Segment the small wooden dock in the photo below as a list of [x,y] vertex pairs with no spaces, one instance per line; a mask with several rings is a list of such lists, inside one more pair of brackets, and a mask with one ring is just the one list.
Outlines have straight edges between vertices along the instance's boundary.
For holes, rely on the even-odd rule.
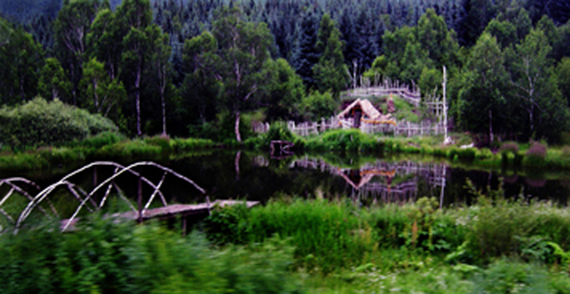
[[[115,219],[121,219],[135,221],[144,221],[152,219],[168,219],[176,217],[180,217],[184,220],[187,216],[198,215],[206,215],[210,213],[210,211],[216,207],[222,207],[243,204],[250,208],[260,203],[256,201],[220,200],[216,200],[211,202],[196,204],[174,204],[161,207],[144,210],[140,213],[137,211],[131,211],[113,214],[108,217]],[[75,219],[65,219],[61,221],[61,228],[65,230],[72,229],[78,220],[77,218]]]
[[[250,208],[260,203],[257,201],[252,201],[222,200],[216,200],[210,203],[192,204],[175,204],[157,208],[149,209],[142,212],[142,219],[147,220],[155,218],[169,218],[179,216],[183,216],[199,214],[208,214],[213,208],[218,207],[232,206],[233,205],[244,204],[249,208]],[[117,218],[121,218],[131,220],[139,220],[139,213],[134,211],[129,211],[127,212],[114,214],[112,217]]]

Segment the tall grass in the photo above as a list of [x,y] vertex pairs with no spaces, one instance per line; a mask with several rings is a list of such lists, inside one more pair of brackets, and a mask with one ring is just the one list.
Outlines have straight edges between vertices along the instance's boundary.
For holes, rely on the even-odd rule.
[[310,269],[317,268],[326,273],[331,271],[335,268],[362,262],[367,253],[372,252],[376,246],[370,226],[358,217],[352,206],[340,203],[328,203],[324,201],[296,201],[290,204],[279,202],[269,203],[265,209],[256,209],[252,210],[249,221],[249,233],[252,242],[260,242],[276,234],[283,237],[292,238],[292,244],[296,249],[295,254],[301,265]]
[[328,131],[317,137],[307,139],[304,145],[306,150],[325,151],[341,151],[362,152],[378,150],[382,145],[377,143],[377,141],[371,136],[369,136],[356,129],[344,130],[339,129]]
[[213,249],[199,234],[183,238],[176,232],[163,229],[155,225],[136,226],[116,223],[109,220],[95,220],[80,226],[76,231],[63,234],[56,228],[47,228],[24,232],[14,236],[10,234],[0,235],[0,292],[5,293],[301,293],[302,289],[298,279],[287,271],[292,261],[290,247],[276,240],[246,248],[231,246],[221,249]]
[[561,262],[566,266],[570,259],[570,212],[547,203],[529,203],[505,200],[500,190],[487,195],[481,195],[478,205],[467,208],[439,209],[435,199],[422,198],[416,202],[400,206],[393,204],[363,209],[348,203],[323,200],[295,200],[290,203],[283,201],[270,202],[265,206],[249,210],[233,208],[222,209],[213,213],[206,222],[205,229],[212,241],[218,243],[236,242],[243,244],[261,242],[275,235],[290,239],[290,244],[296,248],[295,254],[297,266],[327,273],[359,264],[381,260],[378,252],[404,248],[413,252],[425,252],[451,262],[465,262],[485,265],[499,257],[505,256],[546,263]]

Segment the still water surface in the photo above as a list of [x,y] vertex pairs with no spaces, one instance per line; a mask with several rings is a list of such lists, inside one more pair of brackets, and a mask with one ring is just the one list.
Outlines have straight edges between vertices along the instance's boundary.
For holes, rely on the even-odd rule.
[[[502,181],[506,197],[524,197],[533,199],[548,200],[565,205],[570,194],[570,177],[560,175],[546,179],[539,176],[530,177],[520,176],[510,171],[508,177],[500,173],[449,167],[445,162],[435,162],[423,159],[368,157],[364,158],[356,155],[307,155],[295,156],[283,159],[271,159],[265,154],[243,152],[229,152],[217,151],[207,155],[186,157],[175,160],[162,161],[162,164],[187,177],[206,190],[210,199],[245,199],[265,202],[273,198],[292,196],[311,198],[319,197],[330,198],[344,198],[359,202],[365,205],[376,202],[402,202],[413,201],[423,196],[436,197],[442,206],[459,205],[468,205],[474,202],[473,194],[466,187],[467,182],[471,181],[475,189],[484,191],[489,187],[496,190]],[[190,185],[170,175],[165,180],[161,188],[169,203],[193,203],[205,201],[205,196]],[[87,191],[113,173],[114,167],[101,167],[81,173],[70,180]],[[67,173],[60,172],[37,174],[0,174],[0,178],[12,176],[25,176],[34,181],[43,188],[57,181]],[[134,199],[137,194],[137,177],[130,175],[124,175],[116,181],[127,197]],[[145,166],[142,171],[143,175],[156,183],[160,181],[164,171]],[[142,191],[148,197],[153,191],[146,186]],[[0,194],[5,193],[6,187],[0,187]]]

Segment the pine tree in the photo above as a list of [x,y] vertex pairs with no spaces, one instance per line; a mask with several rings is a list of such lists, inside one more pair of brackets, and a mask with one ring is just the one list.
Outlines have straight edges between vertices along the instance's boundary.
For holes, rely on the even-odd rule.
[[301,77],[306,86],[310,88],[314,85],[313,73],[312,68],[319,61],[319,57],[315,47],[317,40],[317,23],[313,12],[310,11],[305,14],[299,31],[298,42],[296,50],[296,56],[293,57],[292,63],[296,70],[296,71]]

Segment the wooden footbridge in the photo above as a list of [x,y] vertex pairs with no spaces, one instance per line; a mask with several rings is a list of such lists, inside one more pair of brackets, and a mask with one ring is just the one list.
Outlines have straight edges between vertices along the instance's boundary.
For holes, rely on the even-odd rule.
[[[168,168],[153,162],[139,162],[126,166],[113,162],[94,162],[72,172],[42,190],[37,184],[27,179],[19,177],[0,179],[0,188],[7,187],[8,191],[0,200],[0,213],[9,222],[13,224],[16,232],[21,228],[32,212],[38,211],[51,218],[55,217],[63,220],[61,224],[62,231],[68,229],[76,223],[80,212],[84,210],[92,212],[102,209],[114,189],[116,195],[130,207],[130,211],[117,213],[105,216],[127,220],[135,220],[139,222],[155,218],[164,219],[178,216],[185,217],[190,215],[207,214],[216,206],[226,206],[241,203],[251,207],[259,203],[252,201],[217,200],[210,202],[204,189],[199,186],[190,179]],[[161,190],[162,186],[167,175],[176,177],[195,189],[205,196],[206,202],[199,204],[168,204]],[[79,185],[72,182],[73,177],[97,167],[110,167],[115,169],[112,175],[100,182],[94,179],[93,188],[88,192]],[[57,193],[61,194],[61,188],[76,199],[78,206],[70,217],[61,216],[49,197]],[[115,180],[126,173],[138,178],[138,191],[136,199],[136,207],[125,196],[123,191],[118,185]],[[28,201],[23,210],[16,216],[3,209],[14,195],[21,195]],[[161,179],[156,183],[143,176],[139,170],[143,167],[150,167],[163,171]],[[152,191],[147,201],[143,203],[143,195],[142,190],[143,184],[151,187]],[[158,198],[162,207],[155,207],[154,202]],[[95,194],[104,195],[96,199]]]

